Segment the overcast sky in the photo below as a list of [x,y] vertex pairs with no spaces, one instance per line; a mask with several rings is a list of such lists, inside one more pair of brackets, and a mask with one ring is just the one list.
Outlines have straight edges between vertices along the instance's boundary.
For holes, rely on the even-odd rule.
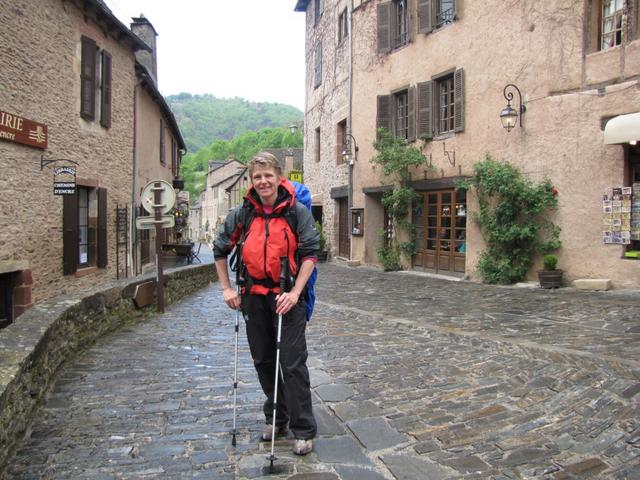
[[114,13],[125,25],[130,26],[131,18],[143,14],[153,25],[157,33],[158,77],[159,89],[164,96],[185,92],[196,94],[208,93],[220,98],[241,97],[252,101],[285,103],[304,110],[304,74],[305,14],[294,10],[296,0],[105,0]]

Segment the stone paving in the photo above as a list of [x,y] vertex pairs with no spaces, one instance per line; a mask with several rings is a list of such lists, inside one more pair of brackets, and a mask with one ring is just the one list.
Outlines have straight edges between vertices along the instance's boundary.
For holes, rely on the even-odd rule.
[[[320,429],[313,454],[298,458],[290,452],[292,438],[276,442],[276,478],[296,480],[467,479],[640,479],[640,295],[638,291],[588,292],[564,289],[554,291],[490,286],[444,280],[407,272],[385,273],[366,267],[350,268],[327,263],[320,266],[316,312],[308,330],[314,406]],[[6,479],[117,479],[162,478],[251,479],[266,475],[268,444],[259,442],[262,398],[241,328],[238,404],[238,446],[231,447],[234,314],[221,303],[219,285],[214,285],[168,308],[165,314],[105,337],[64,370],[35,421],[32,432],[5,473]]]

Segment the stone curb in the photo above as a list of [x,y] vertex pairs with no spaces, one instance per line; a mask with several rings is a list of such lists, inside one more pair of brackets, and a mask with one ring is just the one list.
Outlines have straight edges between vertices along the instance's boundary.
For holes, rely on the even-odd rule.
[[[51,299],[36,305],[21,316],[19,320],[0,331],[0,473],[4,469],[14,450],[28,431],[38,408],[63,364],[93,344],[95,340],[133,320],[139,320],[157,313],[155,303],[137,311],[132,300],[136,285],[153,279],[156,275],[146,275],[138,278],[111,282],[80,292]],[[169,305],[216,280],[214,263],[172,269],[165,271],[165,305]]]

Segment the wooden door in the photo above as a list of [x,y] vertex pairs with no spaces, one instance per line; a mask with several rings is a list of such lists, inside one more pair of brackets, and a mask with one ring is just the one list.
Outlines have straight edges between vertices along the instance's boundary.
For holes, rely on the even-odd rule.
[[420,193],[418,198],[413,205],[412,220],[416,230],[416,252],[413,258],[413,265],[438,272],[451,272],[464,273],[465,269],[466,239],[466,193],[461,191],[445,190]]
[[348,197],[338,199],[339,220],[338,237],[338,255],[345,258],[350,258],[350,239],[348,225],[348,217],[349,213],[348,208]]

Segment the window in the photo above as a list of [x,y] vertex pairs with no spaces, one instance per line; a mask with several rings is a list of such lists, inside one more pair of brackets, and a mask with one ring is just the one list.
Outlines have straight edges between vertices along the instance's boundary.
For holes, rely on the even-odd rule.
[[81,117],[87,120],[95,120],[96,81],[96,55],[97,47],[95,41],[87,37],[82,36],[81,41]]
[[324,0],[314,0],[314,26],[317,26],[323,13],[324,9]]
[[456,17],[456,10],[457,4],[456,0],[418,0],[417,8],[418,18],[418,33],[429,33],[436,29],[452,23]]
[[74,274],[79,267],[86,267],[97,266],[103,268],[107,266],[107,200],[106,189],[83,186],[78,186],[76,195],[65,195],[63,202],[63,270],[65,275]]
[[177,143],[173,137],[172,136],[171,143],[171,153],[172,157],[171,170],[174,177],[178,177],[178,152]]
[[383,53],[401,47],[409,42],[409,29],[407,5],[407,0],[394,0],[394,1],[381,4],[377,6],[377,31],[378,51]]
[[[94,40],[83,36],[81,39],[81,107],[80,114],[85,120],[92,121],[96,119],[96,109],[97,87],[100,86],[100,123],[104,128],[111,128],[112,88],[112,59],[110,53],[104,50],[98,56],[98,49]],[[98,73],[100,77],[98,80]]]
[[321,147],[320,149],[321,138],[320,131],[320,127],[315,128],[315,161],[318,162],[320,161]]
[[435,0],[434,3],[436,7],[435,16],[435,21],[434,28],[437,28],[453,22],[455,12],[454,5],[454,0]]
[[416,139],[415,120],[415,99],[416,91],[415,87],[410,87],[395,92],[389,95],[378,96],[377,117],[377,128],[385,128],[395,136],[399,138],[403,138],[411,142]]
[[339,14],[338,21],[338,43],[340,44],[348,35],[348,16],[346,8]]
[[347,148],[347,123],[346,118],[337,124],[336,135],[336,164],[339,165],[344,163],[344,157],[343,153]]
[[625,13],[624,4],[624,0],[602,0],[602,19],[600,27],[601,31],[601,42],[600,49],[605,49],[621,45],[623,36],[623,18]]
[[165,129],[164,120],[160,118],[160,125],[159,150],[160,148],[159,155],[160,162],[163,166],[164,165],[166,164],[165,155]]
[[408,90],[394,94],[395,117],[394,122],[394,133],[396,137],[407,139],[408,135],[409,114],[408,109]]
[[438,81],[436,84],[438,91],[438,95],[437,99],[438,105],[438,133],[446,133],[454,131],[454,113],[455,109],[454,92],[454,87],[453,74]]
[[317,88],[322,82],[322,45],[320,42],[316,47],[314,54],[314,88]]
[[101,90],[101,118],[100,122],[103,127],[107,128],[111,128],[112,80],[112,60],[111,56],[108,52],[103,50],[102,53],[102,67]]

